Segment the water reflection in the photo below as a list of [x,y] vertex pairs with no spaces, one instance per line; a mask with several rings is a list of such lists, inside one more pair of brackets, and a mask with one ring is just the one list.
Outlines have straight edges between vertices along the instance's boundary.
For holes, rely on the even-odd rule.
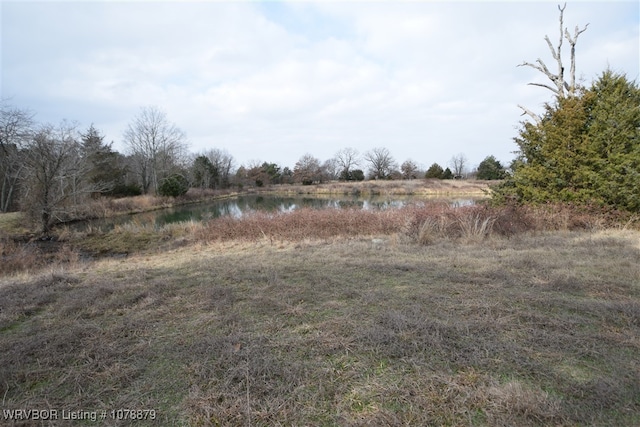
[[409,204],[424,205],[431,203],[447,203],[452,206],[457,207],[476,204],[474,199],[429,199],[412,196],[401,197],[375,196],[364,198],[355,196],[335,197],[289,197],[262,195],[251,195],[203,203],[180,206],[156,211],[118,217],[91,221],[74,225],[73,228],[80,231],[85,229],[89,226],[100,228],[106,231],[111,229],[116,225],[123,225],[131,222],[137,226],[145,226],[152,225],[157,228],[172,223],[193,221],[197,222],[225,216],[240,217],[246,213],[259,211],[276,213],[293,211],[301,208],[324,209],[328,208],[339,209],[359,209],[368,210],[401,208]]

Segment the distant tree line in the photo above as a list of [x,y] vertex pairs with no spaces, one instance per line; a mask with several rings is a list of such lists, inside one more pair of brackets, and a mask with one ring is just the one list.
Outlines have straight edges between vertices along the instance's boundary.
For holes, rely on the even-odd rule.
[[[195,153],[189,152],[186,134],[168,119],[165,113],[157,107],[144,107],[129,123],[123,134],[125,154],[117,152],[94,125],[83,131],[77,123],[64,121],[57,125],[35,123],[33,113],[2,102],[0,109],[0,212],[22,210],[39,223],[43,232],[48,232],[54,223],[80,218],[88,214],[82,210],[90,199],[100,197],[121,197],[148,194],[177,197],[184,194],[191,188],[219,190],[234,186],[245,187],[281,184],[298,184],[309,185],[336,180],[349,181],[432,178],[447,179],[474,176],[467,169],[466,159],[462,154],[453,157],[450,163],[452,170],[434,164],[425,173],[414,160],[408,159],[399,165],[387,148],[378,147],[361,154],[353,148],[344,148],[324,162],[308,153],[302,156],[291,169],[269,161],[238,166],[233,156],[224,150],[213,148]],[[499,163],[494,160],[493,166],[503,172],[483,176],[485,160],[478,169],[478,177],[485,179],[500,179],[504,171]]]

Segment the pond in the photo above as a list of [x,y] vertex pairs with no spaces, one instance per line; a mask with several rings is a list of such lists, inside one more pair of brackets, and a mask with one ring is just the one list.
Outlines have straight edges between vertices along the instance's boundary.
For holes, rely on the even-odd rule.
[[371,209],[389,209],[400,208],[409,204],[442,203],[447,203],[453,206],[460,206],[473,205],[479,199],[467,198],[430,198],[414,196],[372,196],[368,197],[350,196],[341,197],[259,195],[247,195],[201,203],[185,205],[142,213],[88,221],[73,224],[69,227],[77,231],[83,231],[90,227],[99,228],[105,231],[112,229],[117,225],[132,223],[142,226],[151,225],[155,227],[161,227],[167,224],[192,221],[203,221],[223,216],[229,216],[240,217],[245,214],[258,211],[273,212],[288,212],[302,208],[324,209],[329,208],[340,209],[349,208],[366,210]]

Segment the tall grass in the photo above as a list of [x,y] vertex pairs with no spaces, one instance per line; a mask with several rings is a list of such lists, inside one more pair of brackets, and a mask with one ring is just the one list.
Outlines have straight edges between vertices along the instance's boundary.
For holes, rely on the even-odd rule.
[[288,213],[279,213],[273,214],[258,212],[246,215],[240,218],[230,217],[216,218],[206,223],[197,233],[197,238],[201,240],[253,240],[263,238],[279,240],[299,240],[309,238],[328,238],[338,236],[372,235],[387,234],[401,231],[406,221],[401,212],[392,210],[384,211],[371,211],[352,209],[335,209],[317,210],[305,208]]
[[441,239],[456,239],[466,241],[476,241],[493,236],[511,236],[524,232],[572,230],[592,230],[610,227],[620,227],[624,224],[637,224],[638,220],[616,212],[589,210],[562,205],[532,207],[524,206],[512,206],[494,207],[487,205],[452,207],[447,204],[428,204],[423,206],[413,205],[398,209],[379,210],[335,209],[316,210],[302,209],[287,213],[272,214],[257,212],[239,218],[231,217],[216,218],[195,229],[195,238],[202,241],[251,240],[266,238],[273,240],[298,240],[308,238],[318,238],[386,235],[397,233],[421,244],[428,244]]
[[[48,252],[42,255],[40,246],[30,243],[21,243],[6,239],[0,243],[0,274],[12,274],[20,271],[33,270],[53,262],[72,263],[76,248],[88,254],[102,255],[160,251],[194,242],[231,241],[299,241],[307,239],[323,239],[384,236],[393,235],[398,238],[423,245],[432,244],[442,240],[453,240],[463,243],[477,242],[494,237],[508,237],[523,233],[550,231],[593,230],[608,228],[636,227],[640,222],[637,216],[593,208],[577,207],[567,205],[529,206],[505,206],[495,207],[483,204],[473,206],[453,207],[447,204],[430,203],[423,205],[410,205],[400,209],[373,210],[343,209],[316,210],[307,208],[285,213],[271,213],[257,212],[237,217],[222,217],[203,222],[193,222],[170,224],[163,226],[145,225],[134,222],[116,226],[109,233],[99,229],[90,229],[84,233],[71,232],[68,228],[62,228],[57,241],[46,246]],[[140,196],[136,206],[152,206],[159,201],[148,196]]]
[[34,272],[39,270],[48,265],[74,265],[78,262],[80,257],[77,251],[69,245],[61,242],[60,244],[49,242],[31,242],[21,243],[8,239],[0,239],[0,276],[10,275],[23,272]]

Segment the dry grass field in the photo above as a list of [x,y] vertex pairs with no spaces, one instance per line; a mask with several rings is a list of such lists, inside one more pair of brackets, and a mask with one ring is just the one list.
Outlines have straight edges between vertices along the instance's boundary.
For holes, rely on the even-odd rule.
[[477,180],[464,180],[416,179],[414,180],[373,180],[357,182],[332,182],[315,185],[278,185],[256,190],[262,192],[273,192],[281,194],[310,194],[321,195],[325,194],[338,195],[405,195],[438,196],[442,197],[451,196],[462,196],[487,197],[490,192],[490,186],[496,182]]
[[[53,409],[70,411],[155,410],[156,419],[133,422],[106,417],[105,425],[263,426],[444,426],[640,426],[640,232],[607,218],[570,211],[475,207],[453,209],[445,206],[374,212],[330,210],[212,220],[208,224],[177,224],[160,231],[130,226],[93,236],[62,236],[69,253],[83,240],[125,246],[127,257],[84,260],[68,255],[38,268],[19,267],[0,276],[0,391],[2,409]],[[5,417],[0,424],[33,425],[34,421],[12,422]],[[145,235],[148,243],[135,243]]]

